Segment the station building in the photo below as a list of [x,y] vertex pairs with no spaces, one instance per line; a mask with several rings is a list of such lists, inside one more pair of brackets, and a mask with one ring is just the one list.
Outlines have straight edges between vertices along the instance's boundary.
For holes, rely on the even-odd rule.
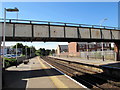
[[[68,45],[68,49],[70,57],[71,56],[79,56],[80,52],[85,52],[90,51],[88,52],[95,51],[102,51],[102,44],[98,42],[89,42],[91,43],[83,42],[70,42]],[[107,42],[105,43],[104,41],[103,46],[103,50],[106,51],[112,50],[111,45],[112,44]]]
[[[57,55],[64,55],[75,56],[79,56],[80,54],[80,52],[85,52],[90,51],[88,52],[95,51],[102,51],[102,46],[101,42],[89,42],[91,43],[83,42],[71,42],[69,43],[67,44],[69,45],[58,45],[57,50]],[[105,42],[103,44],[103,50],[106,51],[112,50],[114,48],[111,48],[111,43]]]

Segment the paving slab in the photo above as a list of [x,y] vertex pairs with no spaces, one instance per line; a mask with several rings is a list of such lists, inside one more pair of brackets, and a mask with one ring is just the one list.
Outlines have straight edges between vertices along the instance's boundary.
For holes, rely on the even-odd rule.
[[5,76],[5,84],[4,88],[22,88],[26,90],[32,88],[40,88],[38,89],[43,88],[83,88],[87,89],[86,87],[81,84],[77,83],[73,80],[71,78],[67,77],[63,74],[59,72],[52,67],[49,66],[45,61],[38,57],[37,57],[30,59],[28,64],[22,64],[24,63],[20,64],[17,68],[14,66],[10,67],[6,69],[4,74]]
[[113,67],[117,67],[120,68],[120,61],[116,61],[108,60],[103,61],[101,58],[101,60],[99,59],[88,59],[90,60],[81,58],[71,57],[73,58],[69,57],[61,57],[49,56],[50,57],[61,59],[62,59],[70,61],[78,62],[88,64],[99,66],[106,65]]

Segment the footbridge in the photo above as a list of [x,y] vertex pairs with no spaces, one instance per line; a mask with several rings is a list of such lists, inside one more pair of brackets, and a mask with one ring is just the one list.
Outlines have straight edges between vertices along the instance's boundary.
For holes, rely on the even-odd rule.
[[[104,42],[108,41],[109,42],[119,42],[120,40],[120,30],[116,29],[118,28],[105,26],[91,25],[81,24],[69,23],[57,22],[41,21],[29,20],[7,19],[6,22],[6,32],[5,30],[6,36],[6,41],[55,41],[70,42],[74,41],[78,42],[82,41],[85,42]],[[4,24],[2,19],[1,21],[0,23],[0,27],[3,27],[0,30],[1,36],[2,38],[2,32]]]

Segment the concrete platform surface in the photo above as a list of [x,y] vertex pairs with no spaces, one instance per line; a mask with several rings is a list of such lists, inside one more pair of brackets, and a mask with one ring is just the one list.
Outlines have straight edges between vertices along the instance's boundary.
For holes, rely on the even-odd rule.
[[76,82],[70,78],[62,74],[53,68],[51,67],[44,61],[40,58],[39,57],[35,57],[35,58],[30,59],[28,64],[20,64],[17,68],[14,66],[7,68],[5,72],[4,73],[5,80],[5,84],[4,88],[23,88],[27,90],[27,89],[32,88],[83,88],[87,89],[86,87]]
[[104,66],[102,65],[106,66],[105,65],[107,66],[120,68],[120,61],[104,60],[104,61],[101,59],[89,59],[91,60],[79,58],[73,57],[60,57],[52,56],[48,56],[51,57],[61,59],[67,60],[70,61],[78,62],[88,64],[99,66]]

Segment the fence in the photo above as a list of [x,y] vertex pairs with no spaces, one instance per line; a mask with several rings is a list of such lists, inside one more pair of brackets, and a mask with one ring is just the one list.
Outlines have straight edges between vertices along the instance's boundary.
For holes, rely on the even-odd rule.
[[[86,59],[103,59],[102,55],[102,51],[93,51],[89,52],[85,51],[84,52],[70,53],[63,53],[59,55],[58,56],[57,54],[53,56],[62,57],[72,57],[70,58],[74,57]],[[110,51],[103,51],[104,59],[109,60],[116,60],[116,53],[112,50]]]
[[30,55],[26,55],[28,56],[26,57],[27,56],[17,57],[17,61],[18,63],[22,62],[27,59],[34,57],[35,55],[33,52],[30,57]]
[[[94,51],[90,52],[80,52],[80,57],[83,58],[89,58],[87,57],[97,59],[102,59],[102,51]],[[116,53],[113,51],[105,51],[103,52],[104,58],[104,59],[113,60],[115,60]]]

